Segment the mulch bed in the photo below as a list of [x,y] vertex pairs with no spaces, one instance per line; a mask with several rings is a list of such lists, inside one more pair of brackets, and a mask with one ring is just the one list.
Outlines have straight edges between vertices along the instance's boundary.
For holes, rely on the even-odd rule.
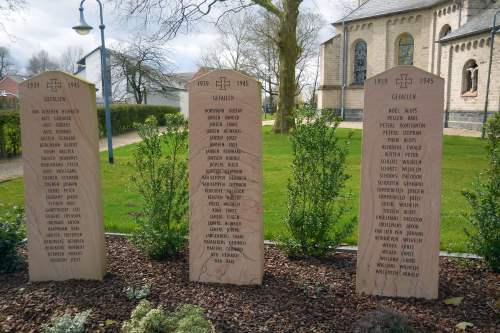
[[[353,323],[370,312],[381,307],[398,311],[407,316],[410,323],[420,332],[455,332],[455,324],[466,321],[476,325],[467,332],[500,332],[500,311],[495,303],[500,297],[500,275],[488,272],[481,260],[441,258],[440,289],[439,299],[434,301],[376,297],[357,295],[355,291],[356,255],[348,253],[336,253],[322,260],[308,259],[289,260],[275,247],[266,247],[265,275],[263,285],[256,287],[245,287],[192,283],[188,279],[188,262],[185,254],[174,260],[160,262],[152,261],[144,257],[125,239],[117,237],[107,237],[108,267],[109,272],[103,281],[80,281],[29,283],[27,269],[14,274],[0,276],[0,332],[38,332],[42,324],[48,322],[53,314],[68,310],[74,312],[92,309],[87,332],[119,332],[121,323],[129,318],[131,312],[138,302],[129,300],[123,291],[126,286],[141,286],[149,282],[152,286],[152,292],[148,299],[155,303],[161,303],[166,310],[172,310],[182,303],[195,304],[206,308],[206,316],[213,324],[218,332],[353,332]],[[458,306],[444,304],[442,300],[463,295],[464,299]]]

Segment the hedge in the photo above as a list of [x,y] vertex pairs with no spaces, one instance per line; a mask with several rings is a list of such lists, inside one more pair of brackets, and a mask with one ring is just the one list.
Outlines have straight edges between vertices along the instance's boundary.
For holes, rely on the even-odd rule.
[[[112,131],[114,135],[122,134],[133,130],[136,122],[141,123],[148,117],[152,115],[156,117],[160,126],[165,125],[165,119],[164,115],[169,114],[176,113],[180,111],[178,107],[151,105],[133,105],[117,104],[111,106]],[[21,150],[20,119],[18,110],[0,111],[0,158],[12,157],[20,154]],[[101,137],[106,136],[105,113],[103,107],[98,107],[98,112],[99,132]]]
[[1,98],[0,99],[0,110],[5,110],[16,109],[18,106],[18,102],[17,98],[12,97],[3,97]]
[[[156,117],[159,125],[164,127],[165,123],[165,115],[179,112],[181,110],[177,107],[157,105],[144,105],[122,104],[111,105],[111,115],[112,131],[113,135],[122,134],[134,130],[134,123],[141,123],[148,117],[152,115]],[[98,108],[99,132],[102,137],[106,136],[105,115],[103,106]]]
[[9,111],[0,111],[0,158],[11,157],[20,154],[20,118],[18,110],[11,110]]

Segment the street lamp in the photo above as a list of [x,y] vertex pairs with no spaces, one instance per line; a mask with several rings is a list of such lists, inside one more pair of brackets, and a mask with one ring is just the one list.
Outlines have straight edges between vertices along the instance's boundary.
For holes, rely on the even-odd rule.
[[[108,156],[110,165],[114,163],[112,139],[111,117],[110,112],[109,101],[110,83],[106,75],[108,66],[107,65],[107,54],[105,44],[104,30],[105,28],[103,17],[103,7],[100,0],[96,0],[99,5],[100,13],[100,23],[99,28],[101,31],[101,71],[102,87],[104,102],[108,148]],[[80,35],[88,35],[93,28],[86,22],[84,16],[84,10],[83,5],[86,0],[82,0],[79,7],[80,15],[80,23],[72,28]]]
[[483,118],[482,139],[483,138],[485,137],[485,126],[487,121],[488,115],[489,93],[491,77],[492,64],[493,56],[493,51],[494,45],[495,35],[500,29],[497,29],[496,20],[497,16],[500,12],[500,10],[497,10],[493,18],[493,21],[491,31],[490,55],[489,58],[489,66],[487,79],[487,83],[485,101],[485,106]]

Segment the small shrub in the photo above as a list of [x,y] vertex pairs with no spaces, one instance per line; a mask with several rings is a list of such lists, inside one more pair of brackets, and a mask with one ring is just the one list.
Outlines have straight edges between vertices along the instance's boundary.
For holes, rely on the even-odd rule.
[[4,125],[3,131],[5,147],[5,152],[7,156],[14,156],[18,154],[21,150],[21,135],[20,126],[13,124],[8,123]]
[[141,213],[135,216],[136,227],[131,238],[136,247],[151,258],[158,259],[174,256],[185,246],[188,229],[187,219],[188,203],[187,142],[187,122],[181,114],[166,115],[165,133],[160,134],[156,118],[152,117],[148,118],[145,123],[137,125],[139,135],[143,141],[139,143],[134,154],[134,165],[135,173],[132,177],[132,181],[138,190],[143,202],[143,208]]
[[472,226],[472,230],[465,230],[469,238],[472,251],[482,256],[493,271],[500,272],[500,114],[496,113],[489,121],[486,128],[487,140],[487,154],[489,162],[489,167],[478,177],[473,190],[462,192],[472,209],[472,213],[467,215]]
[[78,313],[73,316],[67,313],[61,316],[56,316],[52,318],[50,324],[44,325],[43,329],[43,333],[85,333],[85,324],[92,310],[88,310],[83,312]]
[[169,314],[164,311],[161,307],[157,308],[152,308],[151,303],[146,300],[142,300],[139,304],[133,311],[131,315],[131,320],[124,322],[122,328],[123,332],[130,333],[207,333],[212,332],[212,324],[203,317],[203,309],[199,307],[191,305],[184,305],[180,307],[173,313]]
[[23,264],[23,260],[17,250],[18,247],[26,236],[25,220],[24,215],[24,210],[22,207],[14,206],[6,212],[3,216],[0,216],[0,274],[10,273],[20,268]]
[[350,207],[348,202],[349,196],[342,193],[344,189],[346,181],[349,177],[346,172],[346,161],[350,136],[345,143],[341,143],[336,131],[340,121],[326,114],[317,111],[307,106],[297,110],[297,120],[296,127],[291,136],[293,152],[292,171],[291,177],[288,182],[288,210],[285,222],[288,232],[281,237],[280,244],[291,255],[300,255],[323,256],[328,252],[329,248],[338,246],[344,238],[351,234],[354,226],[355,218],[342,223],[340,221]]
[[151,292],[151,286],[147,284],[143,286],[135,288],[133,287],[126,287],[124,290],[125,294],[126,294],[128,299],[131,300],[140,300],[145,298],[149,296]]

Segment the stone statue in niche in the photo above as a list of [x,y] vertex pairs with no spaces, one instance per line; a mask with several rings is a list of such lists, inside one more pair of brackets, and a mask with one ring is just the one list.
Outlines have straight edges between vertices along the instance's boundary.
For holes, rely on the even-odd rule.
[[464,75],[464,84],[463,95],[466,96],[477,96],[478,82],[478,69],[479,69],[477,64],[475,61],[471,61],[466,67]]

